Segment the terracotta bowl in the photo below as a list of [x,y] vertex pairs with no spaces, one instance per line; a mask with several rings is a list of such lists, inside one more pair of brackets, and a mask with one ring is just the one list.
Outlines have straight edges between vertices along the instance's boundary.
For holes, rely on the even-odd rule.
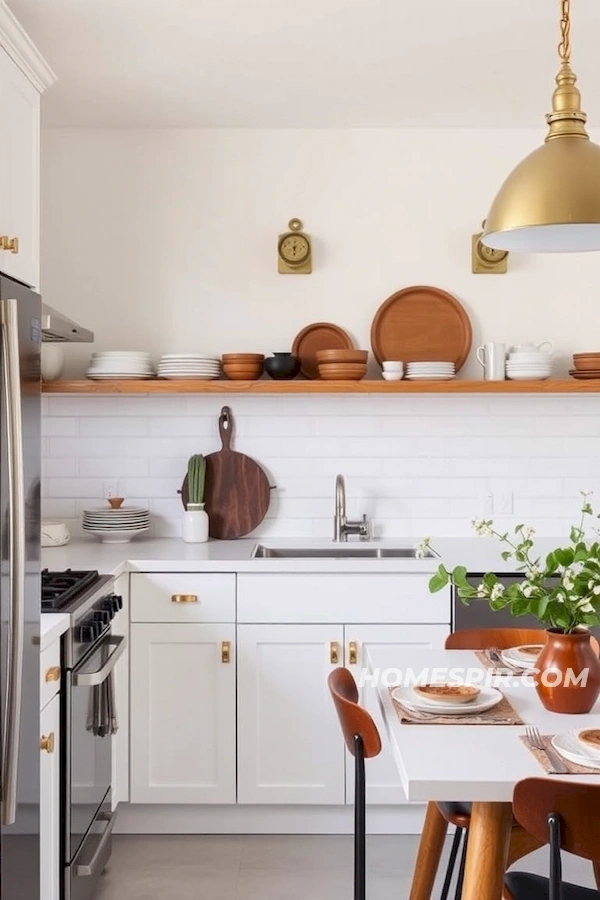
[[600,353],[596,354],[574,354],[573,359],[575,368],[580,371],[591,371],[600,369]]
[[368,357],[368,351],[349,349],[327,349],[316,351],[316,355],[317,363],[341,363],[366,364]]
[[367,370],[366,365],[354,364],[321,364],[319,366],[319,378],[325,380],[360,380],[365,377]]
[[222,354],[222,360],[224,364],[235,363],[262,363],[264,360],[264,354],[242,353],[236,353],[234,354]]
[[263,370],[251,370],[247,371],[243,370],[235,371],[229,371],[224,368],[224,373],[229,380],[243,380],[252,381],[260,379]]

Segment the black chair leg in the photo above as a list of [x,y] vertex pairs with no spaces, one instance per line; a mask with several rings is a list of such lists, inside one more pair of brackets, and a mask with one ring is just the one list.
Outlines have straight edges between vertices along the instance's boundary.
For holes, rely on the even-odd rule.
[[455,896],[455,900],[461,900],[462,894],[466,860],[468,841],[469,833],[468,828],[465,833],[458,876]]
[[355,807],[354,828],[354,900],[366,900],[366,813],[365,809],[366,793],[364,756],[362,740],[359,734],[354,737],[355,753],[355,794],[354,803]]
[[457,857],[463,832],[463,829],[457,827],[454,836],[444,882],[442,889],[440,900],[447,900],[451,884]]

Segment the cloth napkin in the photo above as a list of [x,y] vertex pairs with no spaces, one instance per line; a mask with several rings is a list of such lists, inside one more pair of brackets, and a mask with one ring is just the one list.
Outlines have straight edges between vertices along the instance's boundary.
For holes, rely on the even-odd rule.
[[484,650],[475,651],[475,656],[489,674],[498,675],[509,675],[520,676],[531,670],[524,668],[507,664],[503,662],[499,665],[491,661]]
[[391,695],[394,687],[389,688],[392,703],[401,724],[438,725],[519,725],[525,724],[504,695],[498,704],[489,710],[477,714],[453,715],[452,716],[440,714],[415,712],[408,709]]
[[[527,741],[525,736],[521,734],[520,740],[529,752],[536,760],[548,775],[552,767],[545,752],[532,748]],[[569,774],[592,774],[600,777],[600,770],[576,764],[564,758],[562,755],[558,754],[561,761],[567,769]],[[551,747],[551,740],[554,735],[542,735],[542,741]]]

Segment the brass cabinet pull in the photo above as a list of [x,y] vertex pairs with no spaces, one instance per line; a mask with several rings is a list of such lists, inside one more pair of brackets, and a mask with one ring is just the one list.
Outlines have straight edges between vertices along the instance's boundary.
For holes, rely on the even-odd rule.
[[42,735],[40,739],[40,750],[49,754],[53,754],[55,747],[55,736],[54,732],[50,732],[48,735]]
[[59,666],[54,666],[46,670],[45,676],[45,683],[55,682],[59,682],[61,674],[61,670]]
[[231,643],[230,641],[222,641],[221,646],[221,657],[222,663],[226,664],[230,663],[230,659]]
[[339,662],[339,643],[333,640],[330,644],[330,660],[331,664],[337,665]]
[[348,645],[348,660],[350,665],[357,664],[358,658],[358,642],[354,641],[350,641]]
[[19,250],[19,239],[16,237],[10,238],[7,236],[0,236],[0,248],[11,252],[14,254],[18,254]]
[[176,603],[198,603],[198,596],[195,594],[173,594],[171,597],[171,602]]

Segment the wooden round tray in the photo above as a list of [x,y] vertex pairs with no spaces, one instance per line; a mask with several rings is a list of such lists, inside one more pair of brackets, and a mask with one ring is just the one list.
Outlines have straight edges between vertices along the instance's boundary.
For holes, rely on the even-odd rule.
[[446,291],[430,286],[413,286],[401,290],[390,296],[377,311],[371,327],[371,343],[374,355],[380,364],[386,360],[397,360],[405,362],[426,361],[453,361],[457,373],[467,360],[472,341],[472,329],[468,315],[460,303]]
[[342,349],[353,349],[353,342],[347,333],[340,327],[332,323],[320,322],[308,325],[298,333],[293,342],[292,353],[301,359],[301,371],[304,376],[310,379],[319,379],[319,373],[316,355],[317,350]]

